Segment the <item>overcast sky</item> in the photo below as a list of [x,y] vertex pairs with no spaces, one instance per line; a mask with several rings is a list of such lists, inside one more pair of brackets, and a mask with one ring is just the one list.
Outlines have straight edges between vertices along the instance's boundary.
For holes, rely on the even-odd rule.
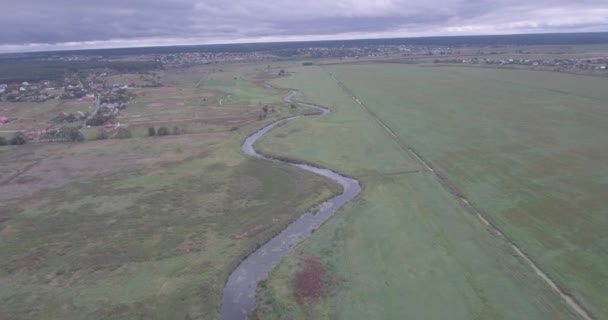
[[608,0],[366,0],[271,0],[74,0],[20,0],[16,1],[3,1],[0,23],[0,52],[159,45],[327,39],[338,39],[443,35],[608,31]]

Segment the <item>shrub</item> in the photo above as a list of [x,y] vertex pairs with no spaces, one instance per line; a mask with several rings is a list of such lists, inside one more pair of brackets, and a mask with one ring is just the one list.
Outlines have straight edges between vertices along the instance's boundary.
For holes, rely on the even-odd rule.
[[148,130],[148,136],[156,136],[156,129],[153,127],[149,127]]
[[106,132],[102,129],[100,129],[97,134],[96,139],[99,140],[103,140],[108,139],[108,136]]
[[169,135],[169,129],[165,127],[160,127],[157,131],[157,135],[160,136],[164,136]]
[[27,141],[24,134],[20,132],[16,133],[15,134],[11,139],[10,142],[11,145],[23,145],[27,143]]
[[126,128],[122,127],[120,127],[117,132],[117,138],[122,139],[132,138],[132,134],[130,130]]
[[61,128],[61,133],[64,138],[65,139],[71,142],[80,142],[84,141],[84,136],[80,131],[78,128],[72,127],[65,127]]

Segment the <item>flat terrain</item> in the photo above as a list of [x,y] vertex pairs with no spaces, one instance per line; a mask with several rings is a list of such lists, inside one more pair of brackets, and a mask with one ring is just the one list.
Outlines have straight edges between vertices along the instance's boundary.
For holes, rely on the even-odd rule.
[[[324,69],[317,67],[290,68],[293,76],[273,81],[276,86],[300,89],[303,95],[297,99],[329,106],[335,113],[325,118],[301,120],[278,128],[260,141],[258,146],[264,152],[318,163],[361,180],[363,190],[359,197],[345,207],[282,262],[262,288],[257,316],[264,319],[369,319],[373,318],[454,319],[567,319],[575,317],[558,296],[473,214],[465,209],[458,200],[443,187],[432,173],[426,170],[414,159],[337,84]],[[382,95],[382,83],[367,79],[366,83]],[[408,66],[385,65],[376,68],[399,69],[406,73]],[[335,72],[360,67],[344,66],[330,69]],[[435,128],[428,126],[419,135],[432,134]],[[370,66],[366,75],[377,71]],[[393,120],[398,122],[402,115],[396,115]],[[432,82],[426,82],[429,89],[433,87]],[[407,105],[400,102],[399,106],[406,109]],[[421,68],[420,73],[431,72]],[[429,149],[440,146],[428,145]]]
[[608,168],[608,125],[608,79],[544,72],[455,68],[427,68],[400,66],[368,66],[328,68],[341,81],[389,127],[455,181],[469,198],[485,212],[568,291],[580,298],[585,305],[601,317],[608,317],[608,288],[602,279],[608,279],[608,237],[608,203],[606,199]]
[[[258,105],[249,106],[256,111],[254,118],[247,111],[245,105],[225,111],[217,105],[192,103],[209,93],[195,86],[205,74],[162,75],[171,86],[150,89],[136,99],[124,116],[151,115],[164,122],[166,118],[162,112],[169,112],[174,119],[188,119],[194,111],[212,120],[230,116],[233,121],[216,121],[208,131],[202,123],[201,132],[163,137],[140,137],[92,141],[76,144],[34,144],[0,147],[2,169],[0,180],[0,317],[9,319],[218,319],[222,290],[229,273],[243,257],[282,229],[301,214],[339,191],[338,187],[322,178],[295,168],[249,159],[241,154],[240,145],[247,135],[273,120],[296,112],[287,106],[276,106],[277,110],[262,121],[257,118]],[[191,96],[159,94],[171,90],[179,93],[181,89]],[[165,107],[160,113],[152,103],[164,105],[171,103],[177,108]],[[125,121],[125,126],[132,129],[134,125]],[[185,126],[187,122],[177,121],[176,125]]]

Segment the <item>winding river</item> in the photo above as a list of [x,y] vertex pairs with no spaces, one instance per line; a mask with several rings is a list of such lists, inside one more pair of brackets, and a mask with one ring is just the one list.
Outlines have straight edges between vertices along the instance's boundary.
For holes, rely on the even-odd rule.
[[[301,216],[275,237],[255,251],[240,263],[230,276],[224,290],[221,311],[222,320],[244,320],[255,307],[255,294],[259,282],[266,279],[270,271],[274,269],[283,256],[287,255],[296,245],[306,239],[344,204],[354,198],[361,190],[359,182],[355,180],[341,175],[331,170],[312,166],[268,158],[258,153],[254,148],[254,144],[265,134],[278,125],[306,116],[294,116],[271,123],[246,139],[241,149],[248,156],[263,159],[274,162],[282,162],[314,173],[328,178],[342,185],[343,193],[321,204],[315,212],[309,212]],[[330,109],[307,103],[296,102],[301,106],[316,109],[322,112],[321,115],[327,115],[331,113]],[[292,104],[292,99],[297,95],[297,91],[291,91],[283,100]]]

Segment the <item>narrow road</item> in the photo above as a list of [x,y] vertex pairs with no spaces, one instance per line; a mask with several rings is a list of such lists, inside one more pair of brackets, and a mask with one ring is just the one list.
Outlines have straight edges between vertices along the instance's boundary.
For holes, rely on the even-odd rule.
[[[243,260],[230,276],[224,290],[221,311],[221,317],[225,320],[245,320],[250,312],[255,308],[255,294],[259,282],[268,278],[269,272],[273,270],[282,257],[290,253],[295,246],[307,238],[341,207],[347,202],[353,199],[361,190],[359,182],[355,180],[341,175],[331,170],[313,166],[288,162],[269,158],[257,152],[254,148],[255,142],[276,126],[306,116],[297,116],[273,122],[247,138],[241,148],[244,153],[248,156],[274,162],[288,164],[331,179],[343,186],[343,193],[321,204],[316,212],[308,212],[297,219],[279,234]],[[296,102],[300,106],[316,109],[327,115],[331,113],[330,109],[306,103]],[[292,103],[292,99],[297,95],[297,91],[292,91],[283,99],[288,103]]]
[[434,174],[447,191],[451,193],[462,202],[463,206],[473,213],[499,238],[507,243],[511,248],[536,274],[540,278],[579,316],[585,320],[590,320],[594,319],[590,312],[579,302],[571,295],[567,293],[545,272],[512,240],[495,225],[485,213],[472,204],[470,200],[463,194],[454,192],[454,190],[459,190],[455,183],[445,176],[436,171],[433,166],[428,160],[424,160],[413,147],[410,146],[399,137],[366,105],[359,100],[350,89],[349,89],[330,72],[324,69],[329,76],[356,102],[357,102],[364,111],[382,127],[383,127],[391,138],[425,168]]

